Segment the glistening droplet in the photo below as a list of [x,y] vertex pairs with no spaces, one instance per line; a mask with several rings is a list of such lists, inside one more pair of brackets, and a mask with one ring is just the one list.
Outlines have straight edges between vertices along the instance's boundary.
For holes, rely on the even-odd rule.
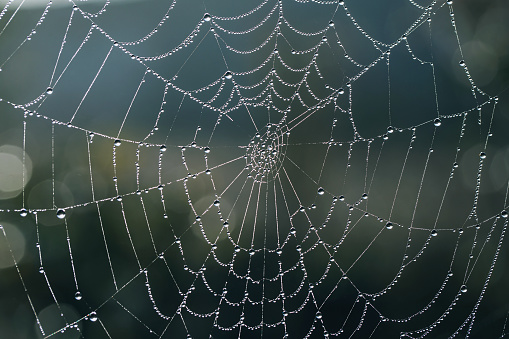
[[65,211],[66,210],[60,209],[57,212],[56,216],[58,217],[56,218],[63,219],[64,219],[66,214]]

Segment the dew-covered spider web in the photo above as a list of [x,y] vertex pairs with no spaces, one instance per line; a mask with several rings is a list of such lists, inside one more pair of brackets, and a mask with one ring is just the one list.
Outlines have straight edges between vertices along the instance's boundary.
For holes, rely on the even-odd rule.
[[0,336],[7,338],[449,338],[501,338],[509,334],[507,252],[509,155],[507,106],[501,86],[493,93],[479,84],[487,75],[471,66],[456,8],[452,1],[407,0],[387,1],[268,0],[230,1],[177,0],[127,1],[52,1],[8,0],[0,7],[0,225]]

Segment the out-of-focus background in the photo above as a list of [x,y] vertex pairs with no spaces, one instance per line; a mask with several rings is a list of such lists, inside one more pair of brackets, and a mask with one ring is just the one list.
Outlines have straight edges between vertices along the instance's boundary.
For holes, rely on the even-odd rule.
[[[305,283],[321,281],[314,289],[317,300],[328,300],[320,311],[326,328],[362,338],[390,338],[431,325],[446,314],[428,337],[445,339],[461,327],[458,337],[498,338],[509,332],[509,282],[507,238],[501,242],[504,218],[495,219],[508,204],[509,146],[509,2],[463,0],[433,5],[432,22],[421,25],[406,38],[414,56],[435,66],[419,63],[402,42],[391,50],[389,78],[385,58],[347,86],[345,79],[361,71],[348,58],[366,66],[382,53],[352,24],[351,15],[369,36],[388,44],[397,41],[430,1],[345,1],[349,16],[341,5],[316,2],[281,1],[287,24],[280,25],[283,36],[263,43],[278,22],[273,14],[257,29],[236,36],[225,32],[249,30],[266,17],[277,2],[272,0],[249,16],[226,21],[214,17],[235,17],[257,7],[260,1],[176,1],[163,22],[172,1],[73,1],[54,1],[50,7],[43,0],[1,1],[0,9],[0,225],[0,338],[41,338],[63,328],[53,338],[110,338],[251,337],[283,337],[283,325],[275,329],[222,331],[213,325],[214,316],[205,319],[176,311],[184,295],[189,294],[188,307],[201,313],[220,311],[217,323],[231,327],[243,313],[248,324],[259,323],[260,311],[245,306],[246,279],[229,283],[228,289],[240,306],[223,307],[202,284],[194,292],[191,271],[206,268],[211,288],[219,292],[230,278],[208,255],[212,246],[203,237],[217,235],[217,258],[253,278],[277,270],[276,239],[289,237],[280,262],[285,269],[299,262],[296,246],[309,249],[302,264],[308,269]],[[340,113],[329,103],[294,128],[287,139],[282,129],[276,143],[283,182],[270,192],[276,180],[262,185],[262,196],[236,180],[247,161],[229,161],[245,155],[257,131],[252,125],[278,124],[283,115],[264,102],[248,109],[236,109],[221,117],[213,108],[229,109],[239,101],[225,72],[230,70],[237,84],[250,87],[272,73],[288,83],[297,83],[303,75],[288,70],[306,67],[313,53],[294,53],[314,47],[323,37],[298,34],[289,25],[304,33],[326,29],[327,43],[320,46],[315,60],[323,79],[311,68],[308,85],[320,99],[344,87],[336,103],[347,111]],[[341,244],[333,256],[343,269],[351,267],[342,283],[340,270],[326,270],[329,254],[309,245],[319,240],[307,235],[309,223],[326,226],[317,233],[327,244]],[[286,319],[290,338],[304,337],[316,316],[312,302]],[[221,205],[241,250],[233,262],[234,247],[226,238],[212,204],[224,188]],[[219,80],[225,80],[219,95],[206,106],[183,95]],[[421,314],[405,322],[380,322],[380,315],[354,307],[361,290],[384,317],[402,319],[422,310]],[[288,272],[284,284],[266,286],[268,298],[293,291],[292,281],[303,280],[300,270]],[[281,303],[264,310],[267,323],[281,320]],[[295,100],[287,121],[299,120],[306,108]],[[290,98],[296,90],[272,79],[281,98]],[[199,30],[190,45],[165,55],[187,37],[198,24]],[[220,87],[220,82],[194,96],[207,102]],[[417,260],[386,290],[398,271],[408,262],[403,253]],[[248,73],[273,54],[276,45],[281,61],[265,62],[258,72]],[[458,290],[465,284],[469,290],[448,310]],[[241,51],[264,45],[252,53],[240,54],[227,49],[226,43]],[[148,268],[151,298],[139,267]],[[386,220],[394,221],[395,228],[377,235]],[[260,89],[241,88],[242,96],[256,96]],[[255,248],[251,270],[245,273],[250,248]],[[361,136],[374,142],[354,142],[353,126]],[[287,102],[273,94],[270,99],[277,108]],[[475,308],[475,324],[461,326]],[[165,319],[155,311],[151,296],[162,313],[178,320]],[[274,206],[254,208],[251,198]],[[312,106],[315,102],[309,92],[300,99]],[[254,301],[260,299],[256,286],[249,290]],[[442,126],[434,128],[438,105]],[[164,182],[164,207],[157,185]],[[56,209],[65,208],[65,219],[57,218]],[[401,130],[383,137],[390,125]],[[459,163],[452,180],[448,181],[454,162]],[[332,205],[333,197],[342,195],[346,200]],[[319,325],[310,337],[324,336]],[[143,208],[136,193],[140,187],[143,192]],[[353,227],[341,241],[346,223]],[[487,153],[480,170],[479,153]],[[212,168],[213,187],[205,171]],[[294,215],[301,204],[308,212]],[[416,138],[409,152],[413,126]],[[76,320],[79,329],[65,327]],[[369,188],[367,203],[360,197]],[[188,173],[197,175],[184,185]],[[205,12],[212,14],[212,20],[203,20]],[[204,147],[211,150],[204,163]],[[153,60],[135,58],[161,55]],[[425,306],[439,293],[431,308]],[[35,313],[46,333],[42,335]],[[463,59],[469,73],[458,64]],[[441,288],[450,270],[454,273]],[[90,321],[93,310],[99,321]],[[157,145],[167,145],[164,154]],[[298,236],[290,236],[293,225]],[[429,237],[434,228],[439,236]]]

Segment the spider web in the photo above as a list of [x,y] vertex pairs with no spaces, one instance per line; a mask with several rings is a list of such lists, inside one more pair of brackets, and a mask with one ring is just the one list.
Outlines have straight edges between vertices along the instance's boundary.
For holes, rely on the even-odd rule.
[[[9,85],[0,95],[4,133],[19,149],[20,194],[2,202],[2,261],[10,261],[1,290],[13,290],[12,302],[25,313],[12,318],[30,328],[25,337],[52,338],[357,337],[361,338],[502,337],[507,333],[507,277],[496,271],[504,266],[504,237],[507,226],[508,170],[492,180],[507,146],[498,96],[486,93],[477,85],[462,50],[452,1],[395,1],[390,4],[371,1],[268,0],[212,4],[195,1],[156,1],[121,5],[114,2],[56,1],[35,8],[32,1],[7,1],[0,13],[2,47],[0,73]],[[20,236],[26,239],[26,255],[19,256]],[[15,29],[22,38],[7,35]],[[34,162],[29,179],[28,162]]]

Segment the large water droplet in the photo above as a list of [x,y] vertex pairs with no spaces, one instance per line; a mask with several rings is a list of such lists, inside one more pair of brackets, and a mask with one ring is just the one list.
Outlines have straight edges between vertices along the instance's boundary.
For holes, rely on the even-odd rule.
[[203,18],[203,20],[208,22],[211,21],[211,16],[207,13],[206,13]]
[[95,322],[99,319],[98,318],[96,314],[96,312],[92,312],[89,317],[90,321]]
[[437,127],[441,126],[441,120],[438,118],[437,117],[434,121],[434,125]]
[[506,218],[508,218],[509,215],[507,211],[505,210],[504,209],[501,213],[501,217]]
[[467,291],[467,286],[466,285],[462,285],[460,289],[462,293],[466,293]]
[[22,209],[20,212],[20,216],[22,217],[26,217],[28,214],[27,210],[26,209]]
[[393,224],[391,222],[387,222],[385,227],[389,230],[391,230],[393,228]]
[[325,192],[323,188],[319,188],[317,193],[320,195],[324,195]]
[[75,294],[75,299],[79,301],[80,300],[82,299],[82,296],[80,292],[78,290]]
[[56,216],[58,217],[56,218],[63,219],[64,219],[66,214],[65,211],[66,210],[60,209],[57,212]]
[[118,140],[118,139],[114,141],[114,145],[118,147],[119,146],[121,145],[121,140]]
[[49,87],[48,87],[46,91],[46,94],[51,95],[53,92],[53,88]]

